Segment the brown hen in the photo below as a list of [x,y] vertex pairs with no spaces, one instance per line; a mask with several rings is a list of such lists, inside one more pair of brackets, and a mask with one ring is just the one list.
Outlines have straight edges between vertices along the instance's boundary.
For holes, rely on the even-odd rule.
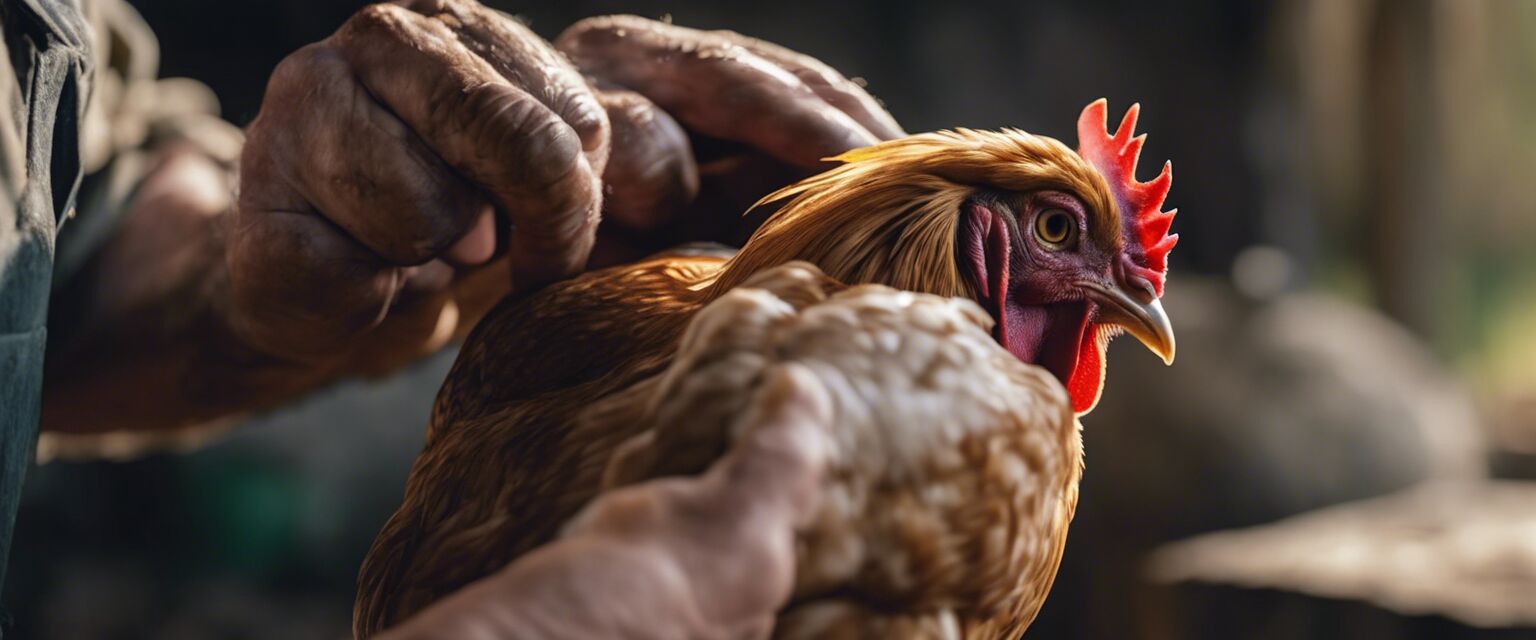
[[[676,252],[590,274],[501,302],[471,333],[435,404],[422,455],[412,469],[404,502],[379,535],[362,568],[354,623],[359,637],[379,631],[557,536],[561,526],[607,484],[701,470],[726,448],[729,424],[769,363],[788,360],[809,363],[836,396],[840,454],[820,517],[801,537],[796,597],[780,619],[779,637],[1014,637],[1031,621],[1052,583],[1076,497],[1081,449],[1073,413],[1089,410],[1102,389],[1104,344],[1124,329],[1170,360],[1174,341],[1159,303],[1170,238],[1160,204],[1169,182],[1167,170],[1151,183],[1135,183],[1134,108],[1115,135],[1105,134],[1103,101],[1085,111],[1078,154],[1054,140],[1017,131],[958,131],[914,136],[845,155],[842,166],[769,197],[788,201],[735,256],[719,251]],[[845,284],[875,283],[936,296]]]

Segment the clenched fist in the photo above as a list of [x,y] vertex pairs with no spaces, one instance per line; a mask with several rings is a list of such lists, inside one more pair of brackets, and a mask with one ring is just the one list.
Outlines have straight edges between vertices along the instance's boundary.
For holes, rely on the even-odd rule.
[[[822,158],[902,133],[894,121],[864,90],[814,59],[732,33],[695,31],[634,17],[596,18],[574,25],[551,46],[515,20],[468,0],[416,0],[366,7],[329,38],[292,54],[275,72],[243,153],[237,216],[228,239],[232,326],[259,351],[301,361],[345,359],[369,369],[388,368],[443,344],[503,294],[576,274],[587,265],[598,242],[600,260],[616,259],[728,228],[742,213],[740,208],[794,174],[816,170]],[[699,212],[701,181],[706,192],[726,192],[738,209]],[[696,160],[695,143],[711,144],[704,167]],[[755,184],[743,173],[774,176],[774,182]]]

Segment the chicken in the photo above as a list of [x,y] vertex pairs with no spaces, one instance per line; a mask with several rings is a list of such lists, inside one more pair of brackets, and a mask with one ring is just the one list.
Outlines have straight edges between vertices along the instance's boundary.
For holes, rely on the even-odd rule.
[[[1099,100],[1083,111],[1078,153],[1052,139],[1019,131],[958,130],[912,136],[844,154],[839,167],[781,190],[764,200],[786,202],[737,253],[679,250],[505,299],[470,334],[436,401],[423,450],[408,479],[406,498],[374,543],[360,573],[354,629],[361,638],[392,624],[552,538],[604,486],[662,474],[697,472],[724,448],[723,417],[742,406],[765,354],[823,363],[825,379],[843,379],[852,394],[837,408],[849,434],[846,451],[873,456],[850,464],[843,488],[879,486],[878,494],[847,495],[808,533],[797,593],[829,594],[857,583],[852,601],[809,601],[781,622],[780,633],[792,638],[822,628],[909,631],[935,636],[1002,637],[1027,625],[1050,587],[1075,501],[1079,450],[1073,414],[1090,411],[1102,390],[1105,344],[1120,331],[1129,332],[1171,362],[1174,336],[1160,304],[1173,214],[1160,209],[1172,179],[1169,165],[1150,183],[1133,178],[1143,137],[1134,137],[1134,105],[1113,136],[1105,130],[1106,104]],[[650,431],[639,410],[673,409],[686,432]],[[859,286],[815,304],[843,285],[871,284],[971,301],[980,307]],[[950,353],[966,354],[972,367],[902,368]],[[843,341],[815,336],[816,320],[844,315]],[[986,324],[994,345],[1013,360],[984,357],[973,337]],[[778,305],[731,302],[758,295],[736,289],[776,291]],[[947,390],[922,404],[908,396],[926,384]],[[870,561],[846,545],[903,552]],[[789,327],[770,326],[786,308],[804,310]],[[825,279],[816,287],[772,284],[782,278]],[[719,386],[716,394],[674,386],[692,380]],[[698,345],[683,337],[690,324],[713,340]],[[824,277],[803,266],[772,270],[796,259],[818,266]],[[900,490],[879,482],[904,467]],[[1011,456],[979,441],[1018,447]],[[976,392],[1012,386],[999,396]]]
[[945,637],[962,630],[968,637],[1013,637],[1035,615],[1051,582],[1076,499],[1081,457],[1077,423],[1062,387],[1045,370],[1020,362],[990,338],[991,318],[970,300],[909,293],[871,284],[842,289],[807,263],[792,263],[760,273],[698,312],[684,336],[668,370],[594,406],[577,419],[577,429],[598,433],[641,430],[612,455],[603,482],[604,489],[661,476],[698,473],[727,449],[731,426],[746,410],[769,369],[781,363],[799,363],[816,375],[833,400],[835,430],[820,512],[799,536],[794,605],[781,614],[776,635],[782,638],[861,637]]

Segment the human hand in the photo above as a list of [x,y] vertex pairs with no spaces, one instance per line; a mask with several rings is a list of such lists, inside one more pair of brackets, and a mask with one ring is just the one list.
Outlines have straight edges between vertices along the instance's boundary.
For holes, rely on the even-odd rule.
[[[610,115],[614,143],[604,178],[609,196],[599,237],[602,256],[635,257],[685,241],[712,240],[740,245],[762,219],[740,215],[763,195],[829,166],[824,159],[851,149],[906,135],[894,119],[861,85],[812,57],[731,31],[702,31],[632,16],[605,16],[582,20],[569,28],[554,42],[593,82]],[[625,243],[604,243],[607,237],[626,239]]]
[[328,39],[297,51],[276,68],[244,149],[237,218],[227,243],[235,329],[263,350],[300,359],[322,359],[356,348],[358,335],[391,321],[390,345],[371,340],[377,348],[416,350],[439,333],[450,292],[467,269],[489,262],[504,244],[512,279],[501,286],[529,287],[576,273],[585,263],[599,215],[601,172],[607,156],[608,123],[603,109],[579,73],[543,41],[515,21],[467,0],[424,1],[367,6]]
[[700,32],[631,17],[585,20],[567,31],[558,50],[515,21],[469,0],[403,0],[362,10],[330,38],[295,52],[273,73],[261,112],[248,129],[235,199],[225,168],[187,151],[162,162],[141,185],[114,234],[69,292],[71,326],[52,329],[44,427],[53,431],[169,431],[275,405],[346,375],[389,372],[459,337],[507,293],[691,240],[741,241],[755,220],[740,216],[745,207],[770,190],[819,168],[822,157],[901,132],[860,88],[810,58],[726,32]]
[[382,636],[390,640],[446,637],[479,639],[526,638],[761,638],[772,630],[775,612],[787,601],[794,583],[794,533],[816,510],[831,418],[830,399],[812,374],[795,364],[774,370],[743,420],[740,438],[730,452],[699,477],[661,479],[619,489],[599,497],[568,525],[561,538],[520,558],[505,569],[450,596]]
[[902,133],[892,118],[858,86],[809,57],[728,32],[702,32],[626,16],[583,20],[560,37],[558,51],[518,22],[471,0],[406,0],[364,8],[328,39],[295,52],[276,69],[244,150],[237,217],[227,237],[232,326],[259,351],[301,361],[362,360],[381,370],[428,352],[463,331],[502,295],[575,274],[590,264],[609,264],[692,239],[742,240],[740,211],[767,191],[819,168],[824,157]]

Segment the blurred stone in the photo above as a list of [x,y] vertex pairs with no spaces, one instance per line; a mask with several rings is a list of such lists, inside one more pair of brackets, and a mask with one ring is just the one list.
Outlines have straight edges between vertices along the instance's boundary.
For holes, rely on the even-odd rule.
[[1252,298],[1261,300],[1275,297],[1285,291],[1293,284],[1295,267],[1290,257],[1276,247],[1256,246],[1243,250],[1234,261],[1232,271],[1233,284],[1238,291]]
[[1186,640],[1531,640],[1533,634],[1530,628],[1477,628],[1440,616],[1406,616],[1359,601],[1331,599],[1272,589],[1251,589],[1201,583],[1187,583],[1169,589],[1169,596],[1162,603],[1163,611],[1138,637]]
[[1524,627],[1536,632],[1536,483],[1516,482],[1436,483],[1389,496],[1322,509],[1265,526],[1208,534],[1164,547],[1154,554],[1150,568],[1155,579],[1171,582],[1202,582],[1291,591],[1327,598],[1362,601],[1407,616],[1440,615],[1477,627]]
[[1529,394],[1508,399],[1496,408],[1493,423],[1493,438],[1498,448],[1510,452],[1536,456],[1536,390]]

